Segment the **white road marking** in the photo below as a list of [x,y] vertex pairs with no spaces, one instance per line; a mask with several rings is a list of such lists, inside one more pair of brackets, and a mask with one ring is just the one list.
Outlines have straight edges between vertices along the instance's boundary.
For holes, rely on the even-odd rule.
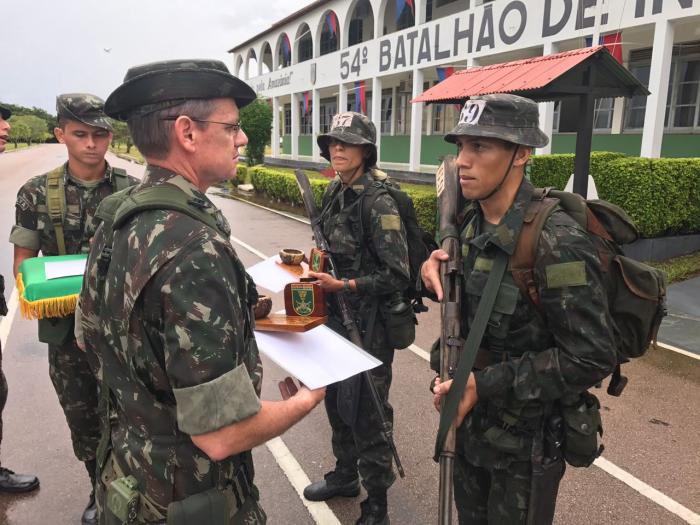
[[670,512],[676,515],[688,523],[694,525],[700,525],[700,515],[687,508],[625,471],[615,465],[603,457],[600,457],[595,460],[594,464],[606,472],[629,486],[641,494]]
[[414,344],[412,344],[407,348],[417,355],[423,359],[429,362],[430,362],[430,355],[429,353],[418,346]]
[[666,350],[672,351],[693,359],[700,360],[700,355],[671,345],[666,343],[660,342],[655,343],[660,347]]
[[10,331],[18,306],[18,293],[16,287],[12,291],[9,301],[7,305],[8,309],[8,314],[0,320],[0,346],[4,349],[6,348],[6,344]]
[[234,242],[255,255],[264,260],[269,257],[258,250],[241,240],[231,235],[230,239]]
[[281,438],[277,437],[267,442],[266,445],[298,494],[301,500],[306,507],[316,523],[321,525],[340,525],[340,522],[330,508],[325,502],[311,502],[306,500],[303,496],[303,491],[306,486],[310,484],[310,480]]
[[[243,202],[247,204],[285,217],[308,225],[311,224],[309,220],[305,218],[291,214],[278,210],[273,209],[248,200],[231,195],[228,195],[222,198],[231,198],[240,202]],[[226,194],[219,194],[216,192],[212,193],[217,196],[221,196]]]

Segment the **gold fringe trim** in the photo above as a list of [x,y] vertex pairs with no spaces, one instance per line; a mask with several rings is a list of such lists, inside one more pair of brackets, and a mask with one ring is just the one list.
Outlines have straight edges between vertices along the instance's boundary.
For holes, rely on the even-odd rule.
[[16,279],[16,284],[19,295],[19,302],[21,314],[25,319],[40,319],[54,317],[65,317],[74,313],[77,305],[79,294],[73,294],[60,297],[30,301],[26,300],[24,296],[24,286],[22,277],[22,273],[18,273]]

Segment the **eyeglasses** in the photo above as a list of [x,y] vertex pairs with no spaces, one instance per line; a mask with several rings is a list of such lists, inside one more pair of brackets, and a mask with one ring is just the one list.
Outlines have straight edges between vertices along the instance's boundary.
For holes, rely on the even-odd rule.
[[160,120],[170,121],[174,121],[181,116],[187,116],[191,120],[195,122],[202,123],[208,123],[219,124],[225,126],[227,131],[228,131],[235,135],[241,130],[241,123],[233,123],[214,121],[208,120],[198,119],[184,115],[166,117]]

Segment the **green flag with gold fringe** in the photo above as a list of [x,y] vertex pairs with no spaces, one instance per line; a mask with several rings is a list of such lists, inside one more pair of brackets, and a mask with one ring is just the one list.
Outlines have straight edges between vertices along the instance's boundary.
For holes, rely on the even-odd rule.
[[19,297],[20,308],[22,316],[27,319],[41,319],[51,317],[64,317],[72,314],[75,310],[82,283],[87,254],[38,257],[27,259],[20,264],[16,280]]

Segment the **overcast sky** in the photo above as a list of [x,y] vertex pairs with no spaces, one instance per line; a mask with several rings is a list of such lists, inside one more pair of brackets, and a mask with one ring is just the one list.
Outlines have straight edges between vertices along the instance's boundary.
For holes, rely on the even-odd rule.
[[105,99],[121,82],[127,69],[131,66],[157,60],[180,58],[215,58],[223,60],[231,71],[233,66],[228,50],[310,3],[312,0],[34,0],[0,0],[0,101],[28,106],[37,106],[55,114],[55,98],[58,93],[90,92]]

